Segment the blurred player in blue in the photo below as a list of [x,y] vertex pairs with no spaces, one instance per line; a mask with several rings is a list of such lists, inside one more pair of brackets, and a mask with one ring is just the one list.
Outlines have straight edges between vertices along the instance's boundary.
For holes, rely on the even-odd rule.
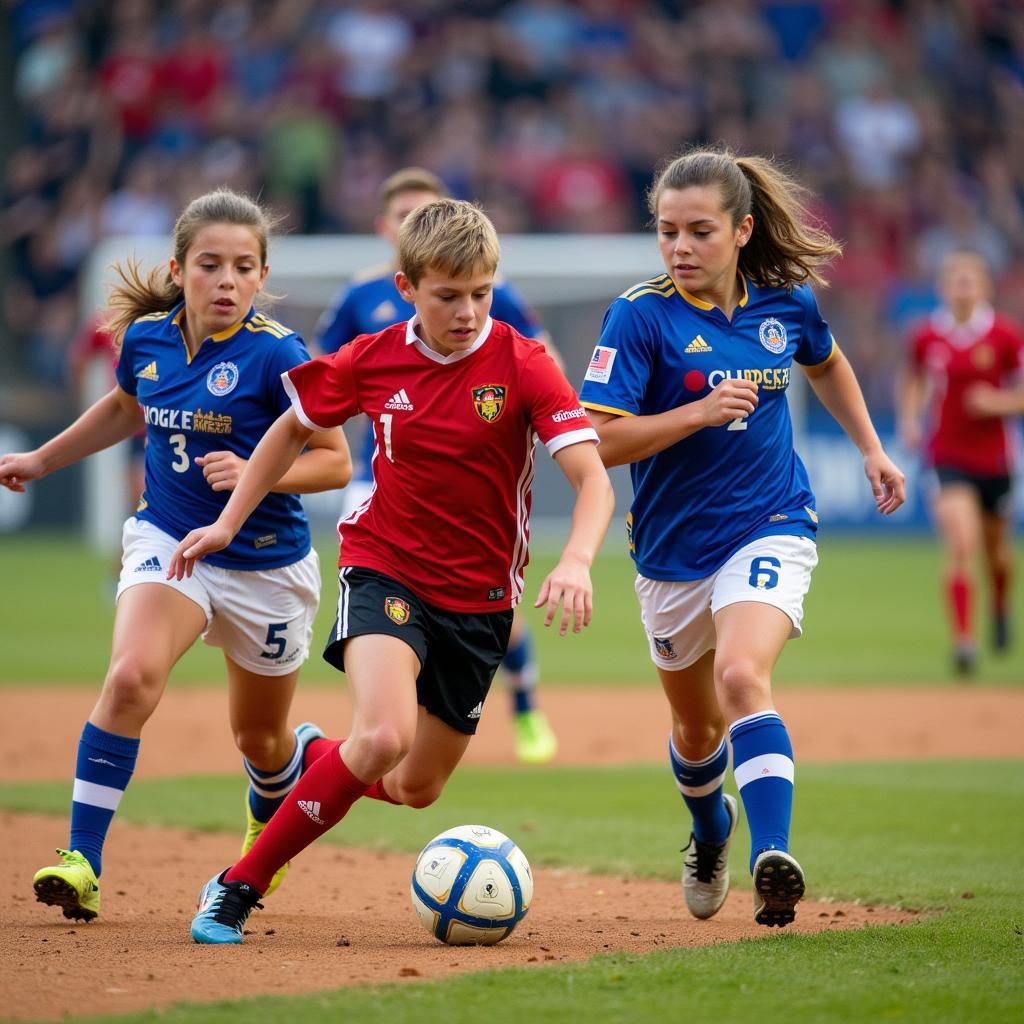
[[[333,353],[362,334],[372,334],[413,315],[413,309],[401,296],[395,282],[396,260],[388,264],[368,268],[343,287],[318,324],[316,344],[324,354]],[[501,665],[513,700],[516,756],[524,763],[546,763],[557,753],[557,740],[545,716],[536,706],[537,665],[534,657],[530,631],[517,612],[508,651]],[[446,190],[440,179],[428,170],[412,167],[399,170],[383,182],[380,191],[380,208],[376,223],[378,232],[396,251],[398,232],[405,217],[420,206],[446,196]],[[498,280],[493,290],[492,318],[509,324],[522,334],[541,341],[561,369],[563,364],[550,338],[513,288]],[[344,514],[348,515],[366,500],[374,486],[372,466],[375,448],[373,430],[365,429],[351,487],[346,490]]]
[[796,451],[786,397],[794,364],[799,364],[817,395],[859,448],[879,513],[892,514],[904,501],[904,477],[881,447],[850,364],[836,345],[807,282],[825,284],[817,270],[841,251],[827,233],[809,224],[802,202],[803,189],[767,159],[735,156],[726,150],[696,150],[671,161],[659,174],[648,196],[666,272],[632,287],[611,304],[580,395],[601,437],[600,453],[606,465],[630,464],[635,498],[627,522],[643,625],[672,713],[669,755],[679,790],[694,820],[682,874],[684,897],[692,915],[708,919],[720,909],[729,890],[728,851],[739,813],[735,800],[722,792],[732,741],[734,774],[750,828],[755,921],[768,927],[789,925],[804,891],[803,871],[788,850],[794,775],[793,753],[786,727],[772,703],[771,673],[787,639],[801,635],[802,604],[817,560],[815,499]]
[[[34,451],[0,457],[0,484],[14,490],[131,436],[143,423],[146,427],[145,486],[135,514],[126,521],[110,664],[101,693],[79,739],[72,802],[69,849],[58,851],[62,862],[37,871],[33,883],[38,901],[62,908],[65,917],[89,921],[99,914],[102,856],[107,830],[135,768],[142,728],[158,704],[173,666],[198,638],[223,649],[228,677],[230,724],[250,781],[246,804],[248,827],[242,851],[249,849],[302,772],[306,745],[323,733],[309,723],[290,731],[287,720],[299,668],[307,656],[321,586],[318,562],[298,493],[341,488],[352,474],[348,448],[340,429],[318,435],[261,503],[231,545],[207,561],[205,572],[180,581],[166,578],[171,553],[188,531],[220,514],[258,441],[289,404],[280,375],[310,358],[301,337],[253,307],[266,278],[269,223],[261,208],[246,197],[222,188],[191,201],[176,222],[169,268],[146,276],[130,261],[111,293],[109,331],[120,350],[115,386],[67,429]],[[189,755],[185,744],[180,768],[187,772]]]

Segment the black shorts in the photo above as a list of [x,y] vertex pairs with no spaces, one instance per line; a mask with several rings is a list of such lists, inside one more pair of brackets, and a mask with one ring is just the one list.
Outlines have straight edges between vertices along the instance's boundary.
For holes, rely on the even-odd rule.
[[935,470],[940,488],[953,484],[967,485],[973,488],[985,513],[1001,518],[1009,517],[1011,509],[1012,483],[1010,475],[1004,475],[991,477],[974,475],[963,470],[946,465],[936,465]]
[[344,672],[344,649],[347,640],[360,635],[389,635],[402,640],[414,650],[422,666],[416,681],[418,703],[459,733],[474,735],[490,685],[508,646],[513,614],[510,610],[486,613],[447,612],[422,600],[406,586],[375,570],[348,566],[339,572],[339,598],[336,622],[323,654],[325,661]]

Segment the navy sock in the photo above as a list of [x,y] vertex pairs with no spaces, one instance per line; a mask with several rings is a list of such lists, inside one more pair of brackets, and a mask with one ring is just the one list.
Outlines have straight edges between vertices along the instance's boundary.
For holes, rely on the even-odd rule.
[[730,738],[733,749],[734,774],[744,806],[751,834],[750,871],[759,853],[767,849],[788,850],[793,797],[794,765],[792,747],[785,725],[776,711],[765,711],[739,719],[730,726]]
[[250,781],[248,797],[250,810],[255,818],[261,822],[268,822],[300,777],[303,770],[303,750],[300,744],[296,742],[294,751],[284,766],[275,770],[263,771],[254,767],[247,759],[243,758],[244,767]]
[[677,786],[693,818],[693,833],[699,842],[720,844],[728,837],[731,821],[723,799],[723,785],[728,766],[729,752],[724,736],[719,746],[708,758],[695,762],[686,760],[676,751],[670,735],[669,744],[670,761]]
[[139,738],[120,737],[86,722],[79,742],[73,794],[69,848],[84,854],[98,878],[102,870],[102,851],[108,829],[135,767],[140,743]]
[[507,685],[513,700],[513,709],[516,714],[526,713],[534,709],[534,692],[538,677],[538,671],[533,656],[532,641],[528,630],[522,629],[517,640],[509,646],[502,661],[502,667],[504,671]]

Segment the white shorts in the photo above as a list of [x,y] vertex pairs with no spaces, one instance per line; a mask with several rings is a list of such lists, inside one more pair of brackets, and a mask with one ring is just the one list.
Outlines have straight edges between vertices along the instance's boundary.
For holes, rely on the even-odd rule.
[[116,598],[137,584],[156,583],[173,588],[197,604],[206,615],[207,625],[202,637],[207,644],[222,648],[226,656],[243,668],[262,676],[279,676],[295,671],[309,656],[314,620],[319,603],[320,577],[318,556],[313,548],[302,560],[284,567],[265,570],[238,570],[212,566],[202,561],[195,563],[192,576],[180,580],[166,579],[167,567],[179,541],[149,522],[132,517],[124,523],[122,566]]
[[770,604],[785,612],[792,621],[791,638],[800,637],[804,600],[810,584],[811,574],[818,561],[816,544],[805,536],[771,535],[752,542],[740,549],[714,574],[695,581],[660,581],[637,575],[635,588],[641,607],[641,617],[649,642],[652,661],[659,667],[671,671],[685,668],[717,646],[713,616],[720,609],[734,603],[749,601]]

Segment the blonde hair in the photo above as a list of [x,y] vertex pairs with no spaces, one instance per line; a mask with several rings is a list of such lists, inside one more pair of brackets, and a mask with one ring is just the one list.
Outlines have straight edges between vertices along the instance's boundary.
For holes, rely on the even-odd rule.
[[395,197],[410,192],[428,192],[439,198],[447,197],[447,191],[441,179],[431,171],[418,167],[408,167],[391,174],[381,185],[378,192],[380,209],[384,212]]
[[431,268],[458,278],[467,277],[477,270],[494,273],[501,255],[495,227],[480,207],[466,201],[442,198],[419,207],[408,215],[403,222],[398,235],[398,267],[415,287],[424,273]]
[[649,212],[656,218],[659,200],[665,191],[699,187],[718,187],[724,209],[731,217],[734,228],[750,213],[754,224],[750,239],[739,252],[739,270],[757,286],[789,288],[809,280],[826,287],[828,282],[817,271],[841,254],[843,248],[824,228],[813,222],[805,204],[812,194],[768,158],[753,156],[737,157],[728,147],[692,150],[672,160],[660,170],[648,195]]
[[[209,224],[233,224],[249,228],[259,243],[261,268],[266,265],[268,240],[274,225],[273,219],[251,198],[227,188],[219,188],[196,198],[189,203],[178,217],[172,233],[174,259],[182,266],[198,232]],[[169,270],[155,269],[144,275],[138,262],[132,257],[123,264],[115,263],[112,268],[121,280],[110,287],[108,298],[109,318],[103,324],[112,337],[115,350],[119,349],[126,330],[138,317],[169,310],[182,301],[183,291],[172,279]]]

